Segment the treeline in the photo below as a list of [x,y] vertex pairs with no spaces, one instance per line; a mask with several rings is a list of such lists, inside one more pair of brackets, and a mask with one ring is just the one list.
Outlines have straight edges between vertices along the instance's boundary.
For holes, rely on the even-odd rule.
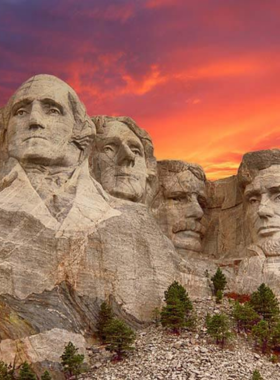
[[[207,314],[205,320],[206,331],[210,338],[223,349],[227,343],[234,335],[245,334],[254,342],[255,348],[260,350],[264,354],[271,353],[275,350],[280,350],[280,315],[279,302],[271,289],[262,283],[257,290],[250,295],[235,295],[236,301],[228,300],[232,304],[231,313],[221,313]],[[164,293],[165,304],[161,309],[155,308],[154,313],[154,321],[157,326],[162,325],[164,329],[178,335],[184,330],[196,331],[198,322],[197,315],[194,307],[185,288],[175,280]],[[115,317],[109,303],[103,302],[100,307],[97,322],[97,337],[107,350],[113,353],[112,361],[120,361],[129,352],[134,349],[133,344],[136,338],[135,332],[123,321]],[[61,359],[61,369],[66,378],[76,378],[82,373],[88,371],[84,361],[84,355],[80,354],[71,341],[65,347]],[[28,363],[24,362],[19,368],[0,362],[0,380],[51,380],[51,374],[46,370],[39,378]],[[221,304],[225,296],[224,292],[227,282],[226,278],[221,269],[219,268],[211,278],[213,293],[217,304]],[[262,376],[256,369],[253,374],[252,380],[261,380]],[[275,362],[279,359],[273,354],[270,359]]]

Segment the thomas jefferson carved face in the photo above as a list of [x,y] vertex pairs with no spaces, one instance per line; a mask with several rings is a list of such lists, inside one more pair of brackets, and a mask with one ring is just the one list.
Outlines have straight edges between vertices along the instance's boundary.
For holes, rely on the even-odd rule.
[[71,166],[78,162],[80,151],[71,141],[73,130],[75,123],[74,116],[68,100],[68,86],[61,81],[51,80],[47,78],[34,77],[33,79],[23,84],[14,97],[7,132],[8,149],[9,155],[17,159],[22,163],[29,162],[42,165],[48,165]]
[[162,201],[158,208],[157,217],[163,231],[173,242],[176,249],[200,252],[202,247],[201,245],[202,239],[205,233],[205,227],[201,224],[201,220],[204,214],[204,208],[206,204],[205,185],[205,181],[198,179],[189,169],[178,173],[169,172],[168,174],[159,176],[163,193]]
[[127,125],[116,120],[106,122],[103,133],[97,136],[97,145],[98,153],[97,157],[100,174],[100,181],[104,189],[113,196],[136,202],[140,202],[145,193],[147,177],[148,177],[144,149],[140,139],[131,131]]
[[260,170],[258,175],[245,188],[244,194],[246,213],[246,217],[251,235],[252,241],[255,244],[266,244],[275,240],[280,241],[280,165],[273,165],[266,169]]

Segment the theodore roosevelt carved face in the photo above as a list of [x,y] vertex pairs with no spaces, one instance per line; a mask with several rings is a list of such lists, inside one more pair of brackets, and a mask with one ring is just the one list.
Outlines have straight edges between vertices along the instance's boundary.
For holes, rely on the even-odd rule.
[[148,189],[148,183],[154,169],[156,162],[153,156],[153,147],[149,135],[138,127],[132,119],[123,117],[115,118],[106,117],[101,119],[94,119],[97,126],[97,132],[94,157],[95,176],[107,192],[113,196],[135,202],[144,202]]
[[153,209],[156,217],[163,231],[173,242],[176,249],[191,251],[200,252],[202,247],[202,239],[205,233],[205,228],[201,222],[206,204],[206,193],[205,183],[206,179],[202,168],[197,165],[186,163],[182,161],[158,161],[159,184],[160,188],[157,201],[156,199]]

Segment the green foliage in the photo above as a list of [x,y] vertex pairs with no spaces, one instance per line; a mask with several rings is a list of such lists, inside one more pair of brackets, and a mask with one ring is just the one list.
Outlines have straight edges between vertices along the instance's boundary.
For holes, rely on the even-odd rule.
[[253,373],[252,380],[263,380],[262,376],[261,376],[259,371],[257,370],[256,369]]
[[271,326],[272,332],[272,346],[275,348],[279,349],[280,345],[280,322],[279,320]]
[[37,378],[35,374],[32,370],[30,365],[25,361],[21,366],[19,373],[19,380],[36,380]]
[[126,352],[133,349],[132,344],[135,340],[136,336],[133,330],[122,321],[114,317],[104,330],[106,337],[106,342],[108,345],[108,350],[111,352],[115,352],[117,356],[117,360],[121,360]]
[[280,312],[279,307],[279,303],[276,297],[271,289],[263,283],[259,287],[257,291],[253,293],[250,300],[250,304],[257,313],[262,316],[264,320],[269,322],[269,325],[279,318]]
[[113,316],[113,312],[111,307],[112,306],[108,305],[105,301],[101,304],[99,313],[96,328],[97,326],[97,334],[100,340],[101,340],[104,344],[106,340],[106,336],[104,332],[104,331],[106,327],[112,320],[114,315]]
[[230,331],[230,326],[228,318],[225,314],[221,313],[222,314],[216,314],[212,316],[211,317],[208,313],[206,319],[207,333],[216,340],[216,344],[220,344],[223,348],[226,342],[226,341],[232,337],[232,333]]
[[83,372],[83,369],[84,355],[80,354],[77,353],[78,349],[79,348],[76,348],[72,342],[69,342],[65,347],[63,354],[61,356],[61,363],[63,367],[63,371],[65,375],[70,377],[75,376],[76,379],[78,377],[77,376]]
[[42,380],[51,380],[52,379],[50,374],[47,370],[42,374],[41,379]]
[[272,354],[270,358],[270,361],[275,364],[276,363],[278,363],[278,356],[274,354]]
[[223,292],[226,286],[227,282],[225,275],[223,273],[220,268],[218,268],[215,274],[211,279],[212,282],[214,287],[214,293],[216,296],[218,291],[219,291]]
[[164,327],[166,327],[170,328],[175,332],[179,332],[181,328],[185,327],[185,322],[186,318],[184,309],[183,305],[179,300],[175,299],[176,300],[169,301],[169,303],[164,307],[163,308],[161,314],[161,322]]
[[216,294],[216,302],[217,304],[221,304],[222,303],[223,295],[222,291],[220,290],[218,290]]
[[240,330],[246,331],[250,331],[255,324],[260,320],[260,318],[258,314],[248,302],[247,302],[243,305],[236,301],[234,304],[233,308],[232,315],[236,323],[238,332],[242,331]]
[[0,361],[0,380],[11,380],[15,377],[13,375],[14,371],[11,365],[8,365],[2,361]]
[[261,346],[262,353],[266,353],[267,349],[271,346],[272,336],[270,327],[268,322],[262,319],[259,323],[252,328],[252,334],[255,338],[257,344]]
[[192,312],[193,310],[193,306],[184,287],[175,280],[168,288],[165,292],[165,298],[166,306],[162,308],[161,315],[161,322],[164,327],[170,328],[175,332],[179,332],[181,328],[186,327],[193,328],[195,324],[195,318]]
[[176,299],[177,300],[179,300],[183,307],[185,312],[187,313],[193,310],[193,306],[184,287],[181,285],[176,281],[174,281],[168,288],[168,290],[164,292],[165,296],[165,301],[167,304],[172,301]]

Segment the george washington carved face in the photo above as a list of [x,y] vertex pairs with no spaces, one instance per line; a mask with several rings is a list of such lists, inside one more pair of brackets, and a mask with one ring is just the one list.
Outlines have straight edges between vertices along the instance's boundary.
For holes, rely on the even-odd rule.
[[78,163],[81,151],[73,140],[73,135],[76,122],[69,92],[74,92],[66,83],[54,77],[46,75],[40,75],[32,78],[22,85],[10,101],[9,108],[9,119],[7,127],[7,139],[9,156],[16,158],[22,163],[27,163],[29,162],[42,165],[47,165],[70,166]]

